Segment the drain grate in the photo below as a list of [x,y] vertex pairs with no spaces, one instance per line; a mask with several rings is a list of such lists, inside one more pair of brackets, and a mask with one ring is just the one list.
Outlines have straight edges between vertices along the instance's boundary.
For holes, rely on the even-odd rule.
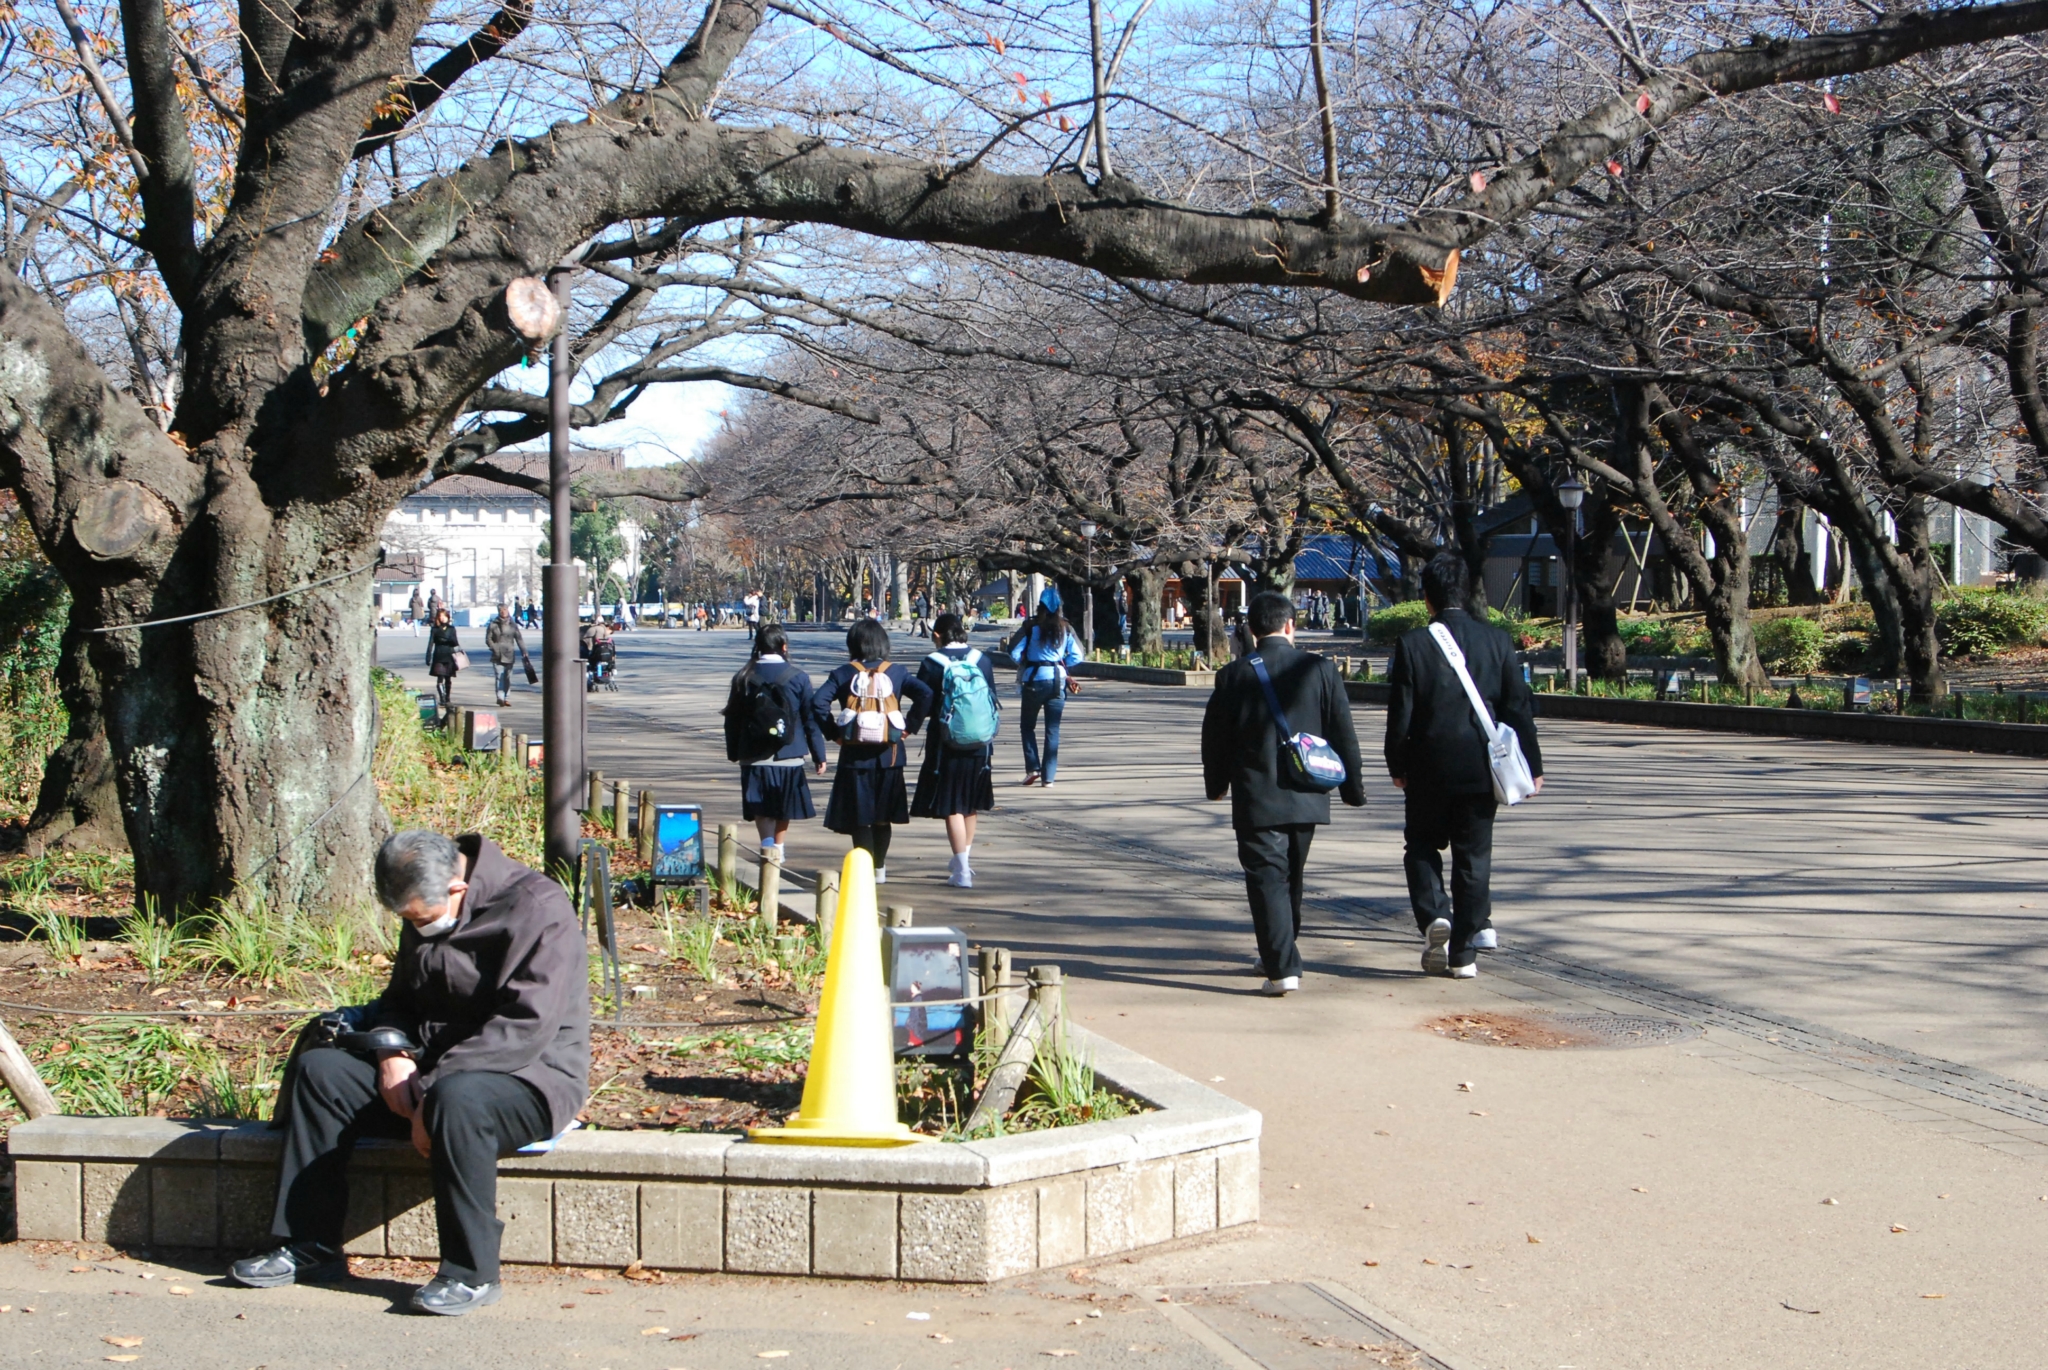
[[1697,1024],[1659,1017],[1591,1013],[1573,1014],[1538,1014],[1471,1013],[1444,1016],[1425,1025],[1439,1035],[1466,1042],[1529,1049],[1615,1048],[1665,1045],[1698,1037],[1704,1030]]

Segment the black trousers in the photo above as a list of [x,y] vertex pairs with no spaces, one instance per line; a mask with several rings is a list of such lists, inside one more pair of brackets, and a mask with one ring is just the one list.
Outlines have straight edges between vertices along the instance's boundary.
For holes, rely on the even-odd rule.
[[[1448,794],[1419,791],[1411,786],[1405,793],[1404,868],[1414,914],[1421,930],[1440,917],[1451,920],[1450,965],[1472,965],[1478,956],[1467,944],[1477,932],[1490,926],[1490,883],[1493,823],[1498,804],[1492,794]],[[1449,900],[1446,906],[1441,850],[1450,847],[1452,860]]]
[[1279,827],[1236,830],[1238,857],[1243,869],[1258,948],[1268,979],[1301,975],[1301,962],[1297,942],[1300,926],[1304,871],[1315,829],[1314,825],[1304,824]]
[[[498,1281],[502,1225],[495,1212],[496,1160],[551,1134],[549,1106],[538,1090],[509,1074],[476,1071],[453,1073],[437,1081],[424,1098],[424,1122],[432,1144],[430,1161],[443,1275],[471,1285]],[[410,1138],[410,1122],[388,1110],[377,1091],[375,1065],[349,1052],[325,1047],[300,1054],[294,1076],[273,1233],[289,1242],[312,1241],[339,1248],[348,1204],[348,1163],[358,1137]]]

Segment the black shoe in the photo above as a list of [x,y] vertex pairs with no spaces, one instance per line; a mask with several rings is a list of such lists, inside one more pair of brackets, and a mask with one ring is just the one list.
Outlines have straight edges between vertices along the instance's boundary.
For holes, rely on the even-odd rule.
[[317,1243],[296,1243],[283,1246],[264,1254],[235,1261],[230,1268],[230,1277],[239,1284],[253,1288],[269,1288],[287,1286],[301,1281],[320,1282],[345,1278],[348,1273],[345,1256],[340,1252]]
[[471,1286],[444,1276],[438,1276],[413,1294],[410,1306],[418,1312],[447,1316],[460,1316],[497,1302],[502,1298],[502,1284],[494,1282]]

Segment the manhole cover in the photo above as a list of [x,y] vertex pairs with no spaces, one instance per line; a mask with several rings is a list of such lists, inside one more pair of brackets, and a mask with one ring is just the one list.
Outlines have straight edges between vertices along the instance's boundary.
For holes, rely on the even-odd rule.
[[1540,1049],[1658,1046],[1698,1037],[1703,1030],[1698,1025],[1672,1019],[1643,1016],[1603,1014],[1529,1014],[1473,1013],[1448,1015],[1431,1021],[1425,1027],[1444,1037],[1487,1045]]

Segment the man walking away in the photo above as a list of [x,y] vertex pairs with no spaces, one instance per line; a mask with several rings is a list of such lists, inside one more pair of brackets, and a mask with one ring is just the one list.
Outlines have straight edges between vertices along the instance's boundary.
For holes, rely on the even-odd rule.
[[[1405,793],[1404,865],[1413,911],[1425,939],[1422,967],[1426,973],[1475,978],[1477,952],[1497,947],[1490,912],[1492,830],[1496,807],[1486,737],[1462,681],[1428,627],[1407,632],[1397,643],[1390,665],[1385,759],[1394,784]],[[1468,672],[1494,721],[1513,727],[1539,793],[1543,784],[1532,698],[1510,635],[1467,613],[1468,581],[1464,561],[1446,551],[1433,558],[1423,572],[1424,596],[1433,622],[1447,630],[1464,656]],[[1440,852],[1447,845],[1453,854],[1449,906],[1447,911]]]
[[487,838],[408,830],[387,839],[374,862],[378,902],[404,921],[390,983],[365,1014],[370,1029],[391,1028],[410,1041],[402,1048],[358,1051],[338,1044],[301,1050],[286,1073],[278,1114],[285,1134],[273,1231],[285,1245],[233,1263],[229,1276],[246,1287],[267,1288],[347,1275],[343,1253],[352,1154],[358,1137],[407,1138],[429,1160],[439,1241],[440,1271],[410,1300],[415,1311],[456,1316],[500,1300],[500,1225],[495,1204],[498,1159],[568,1129],[587,1100],[590,1059],[587,955],[574,910],[560,885],[511,859]]
[[[1287,749],[1286,735],[1307,732],[1319,735],[1343,762],[1345,772],[1339,791],[1347,806],[1365,805],[1361,759],[1347,695],[1336,663],[1294,646],[1294,608],[1285,596],[1268,591],[1253,598],[1247,615],[1256,650],[1220,670],[1203,721],[1202,756],[1206,794],[1212,802],[1231,794],[1233,822],[1268,996],[1284,995],[1300,988],[1301,962],[1298,947],[1304,869],[1315,827],[1330,822],[1329,791],[1301,778]],[[1262,665],[1287,722],[1284,731],[1257,671]]]
[[485,640],[494,669],[496,702],[500,707],[509,704],[513,667],[519,657],[524,654],[523,637],[516,619],[502,602],[497,607],[496,615],[487,628]]

